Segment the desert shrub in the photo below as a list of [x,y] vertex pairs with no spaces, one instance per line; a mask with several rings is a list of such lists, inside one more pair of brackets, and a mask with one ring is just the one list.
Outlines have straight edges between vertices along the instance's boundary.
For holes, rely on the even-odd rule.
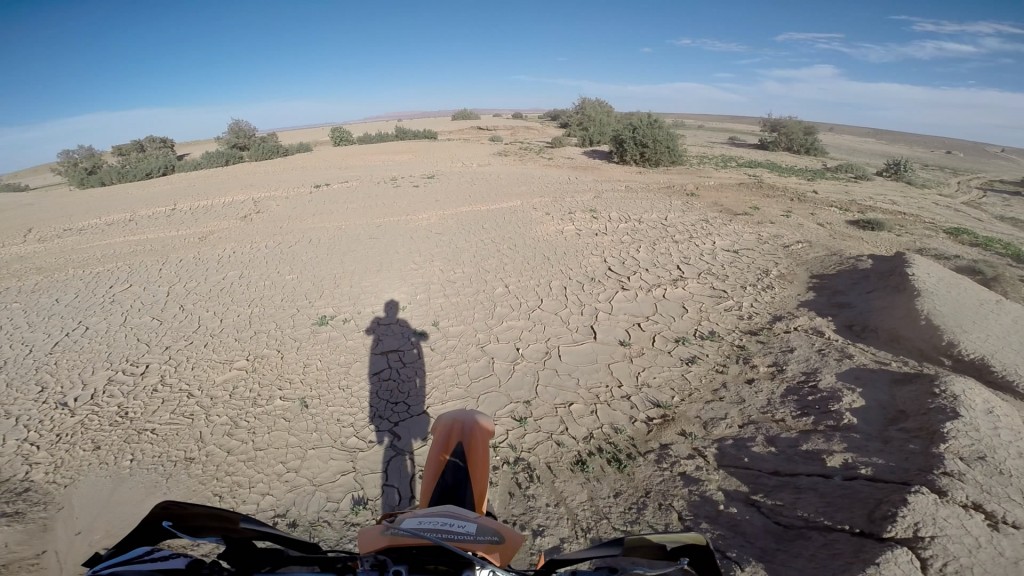
[[876,232],[879,231],[888,231],[892,229],[892,225],[886,220],[875,217],[867,217],[853,220],[848,223],[863,230]]
[[496,113],[492,114],[492,117],[498,118],[502,118],[503,116],[503,114],[499,113]]
[[605,100],[598,98],[580,97],[575,103],[568,116],[567,121],[568,126],[564,135],[577,138],[577,145],[581,147],[593,147],[608,144],[619,122],[618,118],[613,107]]
[[152,152],[135,155],[121,164],[110,168],[113,181],[109,184],[137,182],[167,176],[175,173],[178,162],[175,155],[171,153]]
[[977,247],[992,253],[1004,256],[1019,264],[1024,264],[1024,248],[1010,241],[1000,238],[981,234],[969,228],[956,226],[943,229],[945,233],[961,244]]
[[333,146],[347,146],[356,144],[356,140],[352,132],[343,126],[333,126],[328,134]]
[[847,176],[855,180],[862,181],[868,181],[874,179],[869,169],[861,165],[853,163],[847,162],[828,167],[828,170],[833,173]]
[[452,120],[480,120],[480,115],[466,108],[462,108],[451,115]]
[[243,153],[236,150],[222,149],[219,149],[205,152],[197,158],[184,160],[178,163],[176,172],[187,172],[224,167],[244,162],[245,158]]
[[288,155],[292,155],[302,153],[307,153],[312,152],[314,147],[312,143],[303,141],[304,142],[300,142],[287,145],[287,149]]
[[258,136],[249,144],[249,149],[246,155],[246,159],[253,162],[259,162],[284,157],[289,155],[288,148],[280,142],[276,133],[271,133]]
[[396,126],[394,129],[394,134],[396,139],[401,141],[416,140],[434,140],[438,139],[438,134],[436,131],[429,129],[413,129],[400,126]]
[[549,144],[554,148],[558,148],[565,147],[569,146],[571,142],[569,138],[565,136],[560,135],[552,138]]
[[226,149],[235,150],[242,152],[247,152],[257,141],[258,130],[253,124],[245,120],[233,118],[229,123],[224,133],[215,138],[219,146]]
[[393,132],[388,132],[378,131],[374,133],[365,133],[360,135],[355,138],[357,144],[363,145],[366,144],[371,144],[391,142],[398,141]]
[[30,186],[19,182],[0,182],[0,193],[10,193],[25,192],[30,190]]
[[555,122],[563,129],[568,127],[567,121],[570,111],[566,109],[557,108],[546,111],[541,117]]
[[826,156],[827,152],[819,137],[819,132],[817,127],[811,123],[800,120],[794,116],[780,117],[775,117],[770,114],[760,120],[760,129],[763,135],[759,138],[759,143],[762,148],[769,151],[779,151],[808,156]]
[[743,138],[739,136],[733,135],[732,135],[727,138],[727,142],[734,143],[746,143],[747,141]]
[[491,135],[488,139],[488,141],[496,143],[500,143],[503,142],[503,137],[499,135],[495,134],[496,135]]
[[524,119],[524,114],[520,112],[515,112],[511,114],[511,118],[514,119]]
[[52,169],[53,173],[66,179],[72,187],[82,189],[103,186],[115,183],[112,167],[103,157],[101,152],[91,145],[80,145],[73,149],[65,149],[60,151],[57,156],[56,166]]
[[684,158],[679,146],[677,136],[664,120],[648,112],[644,113],[629,114],[611,137],[610,142],[611,152],[616,161],[623,164],[652,168],[680,164]]
[[913,178],[916,173],[916,168],[909,159],[901,157],[887,159],[882,166],[876,173],[877,176],[888,179],[900,182],[909,183],[913,183]]

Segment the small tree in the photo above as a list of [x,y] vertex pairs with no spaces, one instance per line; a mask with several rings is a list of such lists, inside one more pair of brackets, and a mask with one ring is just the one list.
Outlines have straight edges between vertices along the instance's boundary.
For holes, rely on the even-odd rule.
[[515,112],[511,114],[511,118],[514,119],[524,119],[524,114],[520,112]]
[[763,135],[759,138],[759,143],[762,148],[769,151],[782,151],[800,155],[815,156],[826,156],[827,152],[819,137],[819,129],[811,123],[800,120],[796,116],[775,117],[770,114],[760,120],[760,129]]
[[598,98],[579,97],[566,119],[567,125],[565,136],[576,137],[578,146],[583,147],[591,147],[603,145],[609,143],[618,123],[614,108],[605,100]]
[[184,160],[178,163],[176,168],[176,172],[187,172],[224,167],[245,162],[244,154],[236,150],[220,149],[205,152],[197,158]]
[[343,126],[335,126],[330,129],[329,136],[334,147],[342,146],[356,145],[356,140],[352,132]]
[[53,173],[66,179],[71,186],[82,189],[103,186],[112,183],[114,179],[111,173],[111,166],[103,157],[101,152],[91,145],[80,145],[73,149],[65,149],[60,151],[57,156],[56,166],[51,169]]
[[677,135],[664,120],[649,113],[628,114],[625,121],[617,128],[610,141],[610,147],[613,157],[622,164],[651,168],[676,165],[682,162],[683,154],[679,147]]
[[175,147],[175,141],[168,137],[149,135],[142,139],[136,139],[124,144],[115,145],[111,149],[111,153],[114,157],[116,164],[111,170],[115,175],[116,183],[125,183],[146,180],[170,175],[174,173],[178,163]]
[[453,121],[456,120],[480,120],[480,115],[466,108],[463,108],[453,113],[451,117]]
[[234,150],[241,152],[248,152],[257,139],[258,131],[254,124],[241,119],[232,118],[226,128],[225,132],[215,138],[219,146],[225,149]]

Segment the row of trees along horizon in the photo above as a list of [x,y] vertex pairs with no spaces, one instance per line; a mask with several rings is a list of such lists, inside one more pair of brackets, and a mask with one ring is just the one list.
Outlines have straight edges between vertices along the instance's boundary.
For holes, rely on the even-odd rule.
[[[66,179],[71,186],[79,189],[100,187],[152,179],[179,173],[218,168],[246,162],[258,162],[313,151],[313,144],[306,142],[284,145],[275,132],[261,134],[251,122],[232,118],[224,132],[215,138],[218,147],[195,158],[180,156],[176,153],[174,140],[168,137],[151,135],[111,147],[109,160],[103,152],[88,144],[59,151],[53,172]],[[686,156],[680,141],[684,137],[676,130],[682,123],[675,121],[671,123],[650,112],[619,113],[602,98],[581,97],[569,108],[548,110],[539,120],[553,122],[565,131],[550,140],[550,147],[557,148],[572,145],[583,148],[608,146],[613,160],[624,165],[653,168],[685,164]],[[760,120],[761,136],[755,146],[765,150],[820,157],[828,155],[815,125],[792,116],[778,117],[770,115]],[[437,132],[429,129],[415,130],[397,124],[392,132],[367,133],[356,136],[344,126],[334,126],[328,134],[333,147],[412,140],[438,140]],[[451,115],[452,120],[480,120],[480,115],[465,107]],[[0,191],[21,192],[30,189],[25,184],[0,182]],[[868,169],[859,166],[850,177],[865,179],[872,175]],[[911,173],[914,169],[906,159],[900,159],[900,176]],[[876,174],[891,178],[891,171],[884,168]],[[524,119],[524,115],[516,111],[511,118]],[[742,142],[739,137],[730,137],[730,142]]]

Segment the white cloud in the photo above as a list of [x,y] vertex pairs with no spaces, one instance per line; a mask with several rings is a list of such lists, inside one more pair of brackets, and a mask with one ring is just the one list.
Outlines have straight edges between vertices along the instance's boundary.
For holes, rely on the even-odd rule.
[[713,76],[717,78],[734,78],[736,75],[732,73],[722,72],[717,72],[719,73],[714,73]]
[[845,37],[843,34],[833,33],[814,33],[792,32],[786,32],[775,37],[775,40],[780,42],[791,41],[824,41],[841,39]]
[[653,52],[653,49],[648,47],[645,47],[640,49],[640,51],[644,53],[649,53]]
[[749,49],[745,46],[738,43],[708,39],[698,39],[680,38],[680,39],[668,41],[672,44],[683,47],[692,47],[710,51],[723,52],[743,52]]
[[921,18],[906,16],[894,16],[890,19],[904,20],[912,22],[911,29],[917,31],[944,34],[963,34],[986,35],[1013,34],[1024,34],[1024,26],[1012,23],[989,21],[957,22]]
[[932,60],[952,58],[976,58],[997,52],[1024,51],[1024,44],[1010,42],[996,38],[983,38],[976,41],[919,40],[903,43],[884,43],[880,44],[851,42],[846,42],[842,38],[816,37],[801,37],[784,34],[775,38],[782,42],[797,42],[814,49],[839,52],[858,59],[876,63],[909,60]]

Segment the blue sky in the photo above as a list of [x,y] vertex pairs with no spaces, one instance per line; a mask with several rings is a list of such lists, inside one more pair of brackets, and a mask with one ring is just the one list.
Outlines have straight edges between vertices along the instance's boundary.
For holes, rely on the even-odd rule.
[[569,105],[578,95],[601,96],[622,110],[760,115],[770,111],[814,120],[881,127],[1024,146],[1024,4],[1018,0],[805,2],[789,1],[520,1],[508,6],[490,2],[190,1],[169,2],[5,0],[0,6],[0,72],[0,173],[52,160],[60,149],[82,143],[105,147],[152,133],[184,140],[212,137],[233,117],[244,117],[263,129],[340,121],[389,112],[458,108],[545,108]]

